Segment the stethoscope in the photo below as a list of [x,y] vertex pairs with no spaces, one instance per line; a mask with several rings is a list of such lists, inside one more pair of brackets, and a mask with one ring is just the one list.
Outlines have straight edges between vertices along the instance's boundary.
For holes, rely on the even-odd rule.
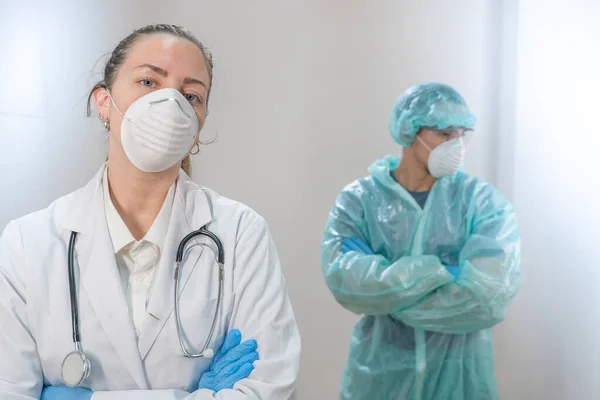
[[[214,350],[209,347],[218,319],[218,314],[222,296],[224,280],[224,252],[221,240],[213,233],[204,227],[192,232],[185,236],[180,243],[176,255],[176,266],[174,276],[175,281],[174,296],[174,304],[177,333],[180,346],[185,357],[192,358],[198,358],[203,357],[210,358],[214,357]],[[190,240],[201,235],[212,239],[217,247],[217,263],[219,268],[218,277],[218,295],[215,313],[207,339],[200,353],[194,353],[187,350],[183,337],[178,299],[181,268],[185,247]],[[74,249],[78,232],[71,232],[68,250],[68,272],[72,325],[72,337],[75,349],[64,358],[62,365],[61,372],[64,383],[70,387],[77,387],[89,376],[91,368],[90,360],[85,354],[82,347],[79,324],[79,311],[77,291],[75,282]]]

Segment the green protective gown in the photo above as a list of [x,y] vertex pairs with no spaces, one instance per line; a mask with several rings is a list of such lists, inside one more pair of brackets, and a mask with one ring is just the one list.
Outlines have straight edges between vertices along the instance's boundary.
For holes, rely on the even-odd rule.
[[[494,187],[462,172],[436,180],[423,210],[414,200],[390,175],[400,162],[400,156],[388,156],[369,167],[370,176],[355,181],[341,191],[329,216],[322,244],[322,269],[326,283],[336,299],[344,308],[363,316],[354,329],[341,387],[340,399],[365,400],[411,399],[424,400],[485,400],[498,398],[495,376],[491,327],[503,320],[510,302],[521,284],[520,266],[520,235],[513,207]],[[341,252],[342,239],[357,238],[369,245],[376,255]],[[455,280],[444,265],[460,266],[459,278]]]

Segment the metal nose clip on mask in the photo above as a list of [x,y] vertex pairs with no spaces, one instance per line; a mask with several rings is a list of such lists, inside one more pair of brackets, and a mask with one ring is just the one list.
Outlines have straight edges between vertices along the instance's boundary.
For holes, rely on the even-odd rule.
[[187,100],[178,90],[171,88],[167,88],[154,91],[138,99],[130,105],[124,114],[119,110],[110,94],[110,98],[113,105],[123,118],[121,125],[121,141],[125,153],[133,165],[145,172],[160,172],[168,169],[184,158],[193,146],[199,133],[199,122],[193,108]]

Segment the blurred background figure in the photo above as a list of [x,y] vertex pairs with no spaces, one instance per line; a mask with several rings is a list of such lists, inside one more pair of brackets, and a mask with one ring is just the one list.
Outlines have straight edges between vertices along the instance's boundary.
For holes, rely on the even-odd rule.
[[357,180],[345,187],[339,195],[327,222],[322,247],[322,267],[326,283],[338,302],[346,309],[363,316],[353,331],[349,357],[344,371],[340,399],[396,398],[417,399],[498,399],[490,328],[505,319],[507,309],[521,283],[519,231],[513,207],[494,187],[483,181],[459,171],[466,154],[465,134],[474,128],[475,120],[462,96],[448,85],[428,83],[409,88],[396,102],[389,120],[390,131],[395,141],[404,148],[402,157],[391,155],[374,163],[369,170],[370,176]]

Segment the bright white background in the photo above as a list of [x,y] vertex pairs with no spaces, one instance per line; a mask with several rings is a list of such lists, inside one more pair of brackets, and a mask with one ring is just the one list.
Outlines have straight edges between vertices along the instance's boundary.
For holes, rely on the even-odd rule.
[[204,139],[220,136],[195,159],[194,178],[227,196],[246,203],[265,216],[275,236],[303,340],[302,369],[298,389],[298,399],[335,399],[355,317],[344,311],[332,299],[324,285],[319,267],[319,241],[327,215],[338,191],[349,181],[365,174],[369,164],[381,155],[399,151],[387,133],[387,117],[396,96],[413,83],[434,80],[452,84],[464,95],[479,120],[466,169],[496,184],[518,207],[523,231],[525,284],[506,322],[495,331],[499,383],[503,399],[600,399],[600,355],[596,337],[600,337],[597,259],[600,196],[594,166],[594,145],[599,146],[595,125],[599,63],[597,54],[599,9],[593,0],[572,2],[469,0],[386,1],[330,0],[276,1],[118,0],[38,2],[0,0],[0,229],[13,218],[48,205],[52,200],[85,184],[105,158],[105,138],[100,121],[84,116],[87,92],[99,77],[105,54],[133,29],[149,23],[177,23],[189,28],[212,49],[215,59],[215,81]]
[[500,179],[514,181],[514,197],[522,228],[523,250],[522,269],[525,283],[512,308],[509,320],[496,330],[497,370],[503,399],[586,400],[600,400],[600,179],[598,172],[600,137],[598,128],[600,81],[600,54],[597,49],[600,38],[600,2],[594,0],[554,1],[540,0],[522,0],[518,7],[518,21],[516,129],[501,134],[512,143],[513,153],[504,158],[515,162],[505,171],[503,160],[499,164]]

